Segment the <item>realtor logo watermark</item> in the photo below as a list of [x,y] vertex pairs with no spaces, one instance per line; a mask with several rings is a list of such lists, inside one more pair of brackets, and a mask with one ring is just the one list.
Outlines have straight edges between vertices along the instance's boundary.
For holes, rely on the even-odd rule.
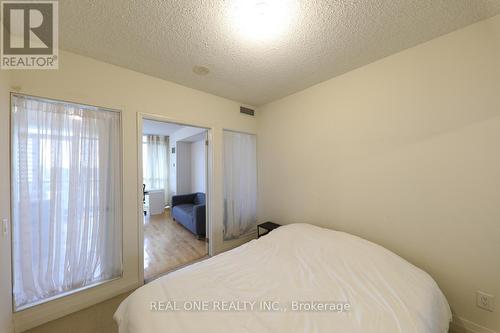
[[1,1],[1,18],[2,22],[1,27],[1,46],[0,65],[1,69],[58,69],[58,1]]

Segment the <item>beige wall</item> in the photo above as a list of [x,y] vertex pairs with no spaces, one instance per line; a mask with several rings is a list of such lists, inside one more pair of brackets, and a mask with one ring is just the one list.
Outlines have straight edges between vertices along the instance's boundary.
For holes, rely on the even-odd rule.
[[9,160],[5,157],[9,155],[9,121],[8,114],[10,107],[9,105],[10,99],[8,91],[9,78],[10,74],[8,71],[0,71],[0,165],[0,301],[0,332],[9,332],[11,328],[11,289],[10,238],[9,234],[3,236],[2,227],[2,219],[10,219],[10,195]]
[[[244,131],[255,132],[256,126],[255,118],[239,114],[239,103],[104,63],[63,51],[60,55],[60,69],[41,71],[11,71],[11,90],[33,95],[71,101],[122,110],[124,158],[124,215],[124,277],[118,281],[94,288],[87,292],[44,304],[39,308],[44,311],[37,313],[24,311],[15,317],[16,326],[20,328],[29,327],[30,323],[54,318],[77,309],[83,304],[90,305],[109,297],[111,291],[116,294],[137,285],[139,272],[138,225],[138,206],[142,198],[138,186],[137,147],[137,112],[161,115],[173,121],[195,124],[213,128],[212,139],[214,180],[213,187],[213,197],[214,237],[212,241],[217,252],[229,245],[222,243],[222,128],[230,128]],[[3,130],[8,119],[8,108],[2,110],[0,122],[2,139],[1,166],[2,193],[6,193],[4,183],[8,177],[4,168],[6,152],[4,140],[7,136]],[[6,94],[5,89],[0,88],[0,94]],[[2,198],[2,210],[5,204]]]
[[177,141],[176,146],[176,169],[177,173],[176,176],[176,194],[187,194],[191,192],[191,143],[187,142]]
[[280,223],[307,222],[356,234],[383,245],[427,271],[435,278],[445,293],[456,315],[500,332],[500,303],[493,314],[475,307],[475,292],[480,289],[500,297],[500,127],[500,16],[487,20],[381,60],[262,107],[258,109],[259,221],[272,220]]
[[191,192],[206,192],[206,147],[205,140],[201,140],[199,141],[192,142],[191,147]]

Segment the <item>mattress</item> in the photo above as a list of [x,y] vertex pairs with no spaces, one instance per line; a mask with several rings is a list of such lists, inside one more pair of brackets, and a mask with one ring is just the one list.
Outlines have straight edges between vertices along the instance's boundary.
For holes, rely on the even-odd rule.
[[447,333],[451,318],[451,311],[443,294],[434,280],[425,272],[385,248],[353,235],[305,224],[291,224],[279,228],[265,236],[234,249],[166,275],[138,289],[122,302],[114,316],[121,333],[170,332],[182,333],[217,332],[340,332],[386,333],[397,332]]

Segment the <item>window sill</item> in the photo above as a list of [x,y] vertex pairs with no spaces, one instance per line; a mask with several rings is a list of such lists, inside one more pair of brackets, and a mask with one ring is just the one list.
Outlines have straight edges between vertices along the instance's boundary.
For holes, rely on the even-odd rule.
[[17,312],[13,313],[14,328],[16,332],[27,330],[78,311],[137,288],[142,285],[137,278],[126,278],[122,277],[92,286],[87,287],[82,290],[51,300],[51,301],[36,305]]
[[21,306],[16,309],[14,309],[14,313],[22,312],[22,311],[42,305],[46,303],[50,302],[69,296],[85,291],[89,289],[97,287],[104,284],[110,283],[120,279],[124,276],[122,272],[122,276],[106,280],[101,281],[79,288],[68,291],[31,303]]

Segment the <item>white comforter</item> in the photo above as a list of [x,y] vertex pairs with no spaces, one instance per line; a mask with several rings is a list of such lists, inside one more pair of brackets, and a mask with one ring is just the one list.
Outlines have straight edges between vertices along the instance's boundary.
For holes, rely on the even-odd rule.
[[[428,274],[382,247],[352,235],[305,224],[292,224],[275,230],[268,235],[232,250],[164,276],[138,289],[121,304],[114,317],[122,333],[142,333],[173,332],[177,333],[222,332],[316,332],[363,333],[378,332],[382,333],[405,332],[447,333],[451,315],[447,301],[435,282]],[[298,301],[303,302],[302,308],[298,309]],[[187,311],[192,307],[197,307],[197,311]]]

